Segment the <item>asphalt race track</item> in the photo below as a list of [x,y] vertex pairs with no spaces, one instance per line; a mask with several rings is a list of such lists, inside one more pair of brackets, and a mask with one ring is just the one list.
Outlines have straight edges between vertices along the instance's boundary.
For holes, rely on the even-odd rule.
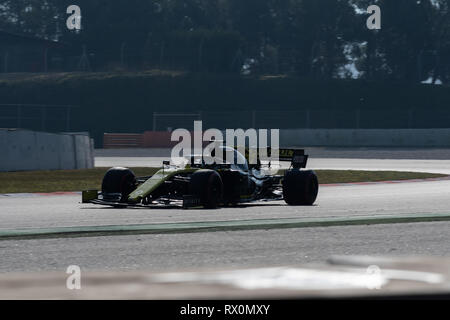
[[116,270],[125,271],[131,270],[166,271],[246,267],[282,266],[324,261],[334,255],[361,255],[404,256],[416,255],[431,256],[449,256],[450,222],[421,223],[368,226],[353,226],[318,228],[201,233],[185,234],[171,234],[78,238],[44,239],[36,240],[0,241],[1,255],[0,272],[53,271],[64,273],[68,265],[79,265],[83,270],[108,271]]
[[397,215],[413,213],[432,213],[445,214],[450,213],[450,179],[441,181],[409,182],[364,185],[322,186],[316,204],[312,207],[293,207],[285,205],[283,201],[248,205],[235,208],[223,208],[212,210],[188,209],[144,209],[140,208],[118,209],[88,204],[81,204],[81,195],[77,194],[72,195],[44,196],[46,195],[26,196],[17,195],[9,196],[0,196],[0,205],[2,209],[0,214],[1,224],[0,231],[6,229],[60,227],[105,225],[116,225],[213,221],[293,218],[317,218],[386,215]]
[[[264,203],[234,208],[224,208],[216,210],[176,209],[117,209],[80,203],[81,194],[51,195],[0,195],[0,245],[2,256],[0,263],[0,272],[8,272],[58,270],[64,271],[67,266],[75,264],[90,270],[125,270],[134,269],[155,271],[206,268],[289,265],[307,262],[323,261],[331,255],[424,255],[445,256],[450,254],[450,180],[440,180],[391,183],[357,184],[321,186],[316,206],[310,207],[289,207],[282,202]],[[58,231],[56,236],[7,239],[5,235],[15,230],[30,231],[46,229],[44,233],[64,227],[71,227],[75,230],[84,230],[101,226],[114,229],[112,233],[94,234],[88,237],[79,234],[74,237]],[[411,171],[403,167],[405,161],[421,161],[424,165],[423,171],[450,173],[450,161],[442,159],[383,159],[403,171]],[[176,229],[186,223],[197,226],[207,222],[223,224],[213,230],[197,228],[192,232],[173,232],[170,228]],[[143,225],[155,228],[165,227],[154,234],[137,231],[125,233],[126,227]],[[379,160],[352,159],[373,170],[384,168]],[[320,158],[324,166],[316,166],[311,161],[311,168],[321,168],[336,166],[335,158]],[[262,222],[262,227],[244,227]],[[347,159],[347,163],[353,170],[352,162]],[[118,159],[113,157],[108,160],[113,163]]]
[[[450,222],[441,221],[422,223],[390,224],[281,229],[166,234],[68,238],[64,236],[53,239],[7,240],[0,241],[2,254],[0,272],[18,271],[58,270],[72,264],[77,264],[89,269],[144,269],[154,270],[206,268],[233,266],[285,265],[301,262],[323,260],[333,254],[370,254],[374,255],[399,254],[445,255],[449,253]],[[79,195],[57,196],[1,196],[0,200],[2,225],[0,231],[24,228],[48,228],[74,226],[125,225],[212,221],[268,219],[300,218],[361,217],[381,217],[386,215],[405,216],[424,213],[445,214],[450,213],[450,181],[412,182],[392,184],[333,186],[322,187],[316,207],[287,207],[282,202],[237,208],[225,208],[216,210],[148,209],[117,209],[80,204]]]
[[[450,160],[426,160],[400,159],[396,160],[390,159],[357,159],[335,158],[314,158],[309,160],[308,167],[318,169],[341,170],[362,170],[393,171],[425,172],[434,173],[450,174]],[[161,166],[163,161],[168,158],[162,157],[117,157],[107,158],[101,157],[95,159],[96,167],[111,167],[115,166],[136,167],[157,167]],[[285,163],[280,165],[287,166]]]
[[[450,174],[450,149],[438,149],[434,148],[424,149],[371,148],[307,148],[305,152],[311,156],[308,162],[308,167],[317,169],[354,170],[377,170],[423,172]],[[121,149],[106,149],[104,150],[96,150],[95,166],[100,167],[127,166],[128,167],[156,167],[161,166],[162,162],[170,157],[170,150],[166,149],[135,149],[131,150]]]

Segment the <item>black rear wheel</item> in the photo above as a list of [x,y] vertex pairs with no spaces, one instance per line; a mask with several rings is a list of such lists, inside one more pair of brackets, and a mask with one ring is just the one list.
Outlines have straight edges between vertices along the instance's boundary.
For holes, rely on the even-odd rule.
[[107,200],[121,202],[126,202],[130,193],[136,189],[136,177],[132,170],[126,168],[116,167],[108,170],[103,179],[102,186],[102,192],[104,200]]
[[283,195],[284,199],[287,204],[295,206],[306,205],[313,205],[317,197],[319,188],[318,178],[314,171],[301,171],[297,169],[286,171],[283,181]]
[[217,208],[220,204],[222,200],[223,192],[223,185],[222,180],[220,176],[216,171],[212,170],[205,170],[207,169],[197,171],[192,175],[190,183],[190,194],[200,199],[201,203],[203,207],[209,209],[213,209]]

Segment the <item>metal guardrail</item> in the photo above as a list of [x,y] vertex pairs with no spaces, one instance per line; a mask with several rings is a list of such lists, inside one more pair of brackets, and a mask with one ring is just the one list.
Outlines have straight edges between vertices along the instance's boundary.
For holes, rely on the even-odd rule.
[[234,110],[212,111],[205,110],[194,113],[153,113],[152,131],[170,131],[181,127],[192,131],[194,120],[202,120],[204,129],[213,128],[224,129],[228,128],[285,129],[337,129],[391,129],[442,128],[450,128],[450,110],[443,109],[431,111],[425,109],[397,108],[379,110],[369,109],[306,109],[302,108],[295,110],[274,109],[270,110]]

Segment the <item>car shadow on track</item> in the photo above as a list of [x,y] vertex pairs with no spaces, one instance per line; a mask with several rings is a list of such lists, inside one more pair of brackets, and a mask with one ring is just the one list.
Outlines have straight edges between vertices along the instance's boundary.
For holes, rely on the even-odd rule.
[[[214,211],[224,209],[243,209],[247,208],[268,207],[289,207],[288,205],[281,203],[252,203],[248,204],[241,204],[233,206],[222,206],[216,209],[192,208],[184,208],[180,206],[171,206],[149,207],[132,207],[134,206],[126,207],[121,207],[117,208],[108,206],[84,207],[80,208],[83,210],[97,210],[101,209],[106,210],[132,210],[130,209],[137,210],[171,210],[176,209],[182,211]],[[319,205],[306,206],[309,207],[315,207]],[[305,206],[298,206],[301,207],[307,207]]]

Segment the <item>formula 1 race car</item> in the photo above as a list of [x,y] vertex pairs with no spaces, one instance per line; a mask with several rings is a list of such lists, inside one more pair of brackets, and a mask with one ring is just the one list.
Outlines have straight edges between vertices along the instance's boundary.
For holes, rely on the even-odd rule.
[[82,203],[91,203],[116,207],[165,207],[170,206],[187,208],[198,207],[212,209],[222,206],[229,206],[258,201],[275,201],[284,200],[289,205],[298,206],[303,205],[307,206],[313,205],[318,194],[319,185],[317,176],[314,171],[300,170],[306,167],[308,156],[300,149],[279,149],[279,161],[288,161],[292,164],[283,175],[273,174],[266,174],[259,158],[256,165],[248,165],[248,151],[245,156],[235,148],[223,147],[224,152],[232,152],[235,161],[207,164],[202,157],[191,156],[186,165],[172,165],[165,161],[162,168],[152,176],[146,177],[136,177],[132,170],[118,167],[109,169],[103,179],[101,192],[96,190],[82,191]]

